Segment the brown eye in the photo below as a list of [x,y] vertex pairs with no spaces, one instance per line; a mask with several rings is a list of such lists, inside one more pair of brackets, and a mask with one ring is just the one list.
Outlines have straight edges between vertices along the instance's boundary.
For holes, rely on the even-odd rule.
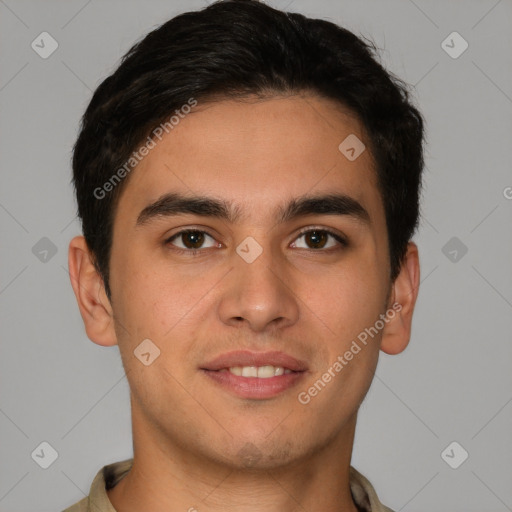
[[[203,245],[205,242],[206,238],[209,238],[215,242],[213,238],[205,232],[197,230],[185,230],[177,233],[167,240],[167,243],[171,243],[177,247],[181,249],[185,249],[194,250],[205,248]],[[181,241],[181,245],[178,243],[174,243],[174,240]],[[214,243],[208,247],[212,247],[216,244]]]
[[327,241],[329,236],[325,232],[319,231],[308,231],[304,236],[307,243],[312,245],[313,248],[323,248]]
[[[325,229],[310,229],[302,231],[296,240],[300,240],[301,238],[304,240],[304,244],[300,245],[295,241],[293,245],[297,248],[314,249],[330,249],[339,246],[346,247],[348,244],[344,238],[337,234]],[[333,240],[329,244],[329,237]]]

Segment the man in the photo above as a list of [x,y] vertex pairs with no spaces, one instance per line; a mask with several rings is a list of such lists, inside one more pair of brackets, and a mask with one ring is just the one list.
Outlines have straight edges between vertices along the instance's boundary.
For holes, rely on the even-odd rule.
[[127,53],[118,69],[98,87],[85,113],[73,157],[74,182],[84,234],[70,241],[69,266],[71,281],[89,339],[102,346],[118,345],[130,388],[134,458],[105,466],[93,481],[89,497],[68,508],[67,512],[288,511],[390,511],[379,500],[372,484],[350,465],[358,409],[369,388],[381,350],[391,355],[401,352],[408,344],[419,281],[418,249],[410,239],[417,228],[423,155],[423,124],[421,115],[409,102],[405,86],[376,63],[372,46],[332,23],[280,11],[253,0],[233,0],[214,4],[201,11],[182,14],[156,29]]

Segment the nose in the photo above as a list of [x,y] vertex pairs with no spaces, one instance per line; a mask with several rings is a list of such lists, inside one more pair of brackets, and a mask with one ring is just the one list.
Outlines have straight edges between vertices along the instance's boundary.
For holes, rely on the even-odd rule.
[[289,274],[286,270],[284,262],[280,263],[272,257],[270,249],[263,249],[262,253],[253,261],[249,263],[237,254],[233,255],[234,269],[228,274],[218,311],[221,321],[230,326],[239,327],[245,325],[253,331],[257,332],[290,326],[297,322],[299,315],[298,299],[293,292],[293,288]]

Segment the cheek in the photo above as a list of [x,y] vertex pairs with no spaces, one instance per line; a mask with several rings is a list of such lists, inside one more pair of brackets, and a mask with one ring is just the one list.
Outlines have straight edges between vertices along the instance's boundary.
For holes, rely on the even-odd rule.
[[319,330],[325,333],[322,341],[327,353],[318,363],[305,389],[300,390],[306,392],[311,399],[312,412],[321,416],[328,409],[332,417],[324,424],[327,430],[335,424],[339,424],[348,413],[356,410],[369,389],[378,360],[381,332],[368,334],[370,328],[375,324],[383,310],[387,288],[381,272],[373,260],[373,265],[352,264],[331,273],[328,278],[317,283],[313,293],[308,294],[307,305],[322,321],[326,328],[318,321]]
[[[186,354],[188,340],[202,319],[205,308],[211,308],[210,298],[207,293],[222,278],[222,272],[199,271],[195,265],[183,266],[178,270],[165,260],[153,259],[151,265],[144,265],[144,256],[137,258],[133,253],[129,258],[122,258],[115,277],[115,289],[116,293],[114,309],[116,319],[121,326],[118,331],[123,342],[119,349],[127,351],[148,337],[161,349],[172,345],[174,351],[180,351]],[[180,338],[180,344],[175,343],[176,338]]]
[[161,344],[160,340],[165,317],[162,308],[162,295],[166,293],[167,285],[159,282],[153,272],[147,268],[143,258],[138,258],[133,252],[111,260],[116,263],[111,265],[111,284],[116,331],[118,339],[119,349],[126,363],[130,366],[138,362],[133,356],[133,351],[143,340],[150,339],[160,348]]
[[301,296],[306,297],[305,301],[311,311],[321,319],[329,329],[330,335],[337,337],[338,342],[357,336],[358,332],[375,322],[382,310],[386,299],[387,285],[381,269],[374,260],[367,263],[359,254],[350,261],[315,279],[308,277],[303,281]]

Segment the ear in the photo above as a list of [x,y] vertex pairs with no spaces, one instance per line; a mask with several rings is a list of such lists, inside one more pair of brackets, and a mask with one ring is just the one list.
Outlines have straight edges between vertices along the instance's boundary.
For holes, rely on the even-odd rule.
[[105,291],[103,280],[94,265],[92,255],[83,236],[77,236],[72,239],[69,245],[68,258],[69,273],[72,285],[88,337],[94,342],[103,346],[117,345],[117,339],[115,334],[112,308]]
[[410,340],[413,311],[417,298],[420,280],[420,273],[418,249],[415,243],[409,242],[406,254],[402,262],[400,272],[392,286],[391,298],[388,306],[388,310],[395,311],[395,315],[389,320],[384,329],[381,344],[381,350],[388,354],[397,354],[402,352],[407,346]]

